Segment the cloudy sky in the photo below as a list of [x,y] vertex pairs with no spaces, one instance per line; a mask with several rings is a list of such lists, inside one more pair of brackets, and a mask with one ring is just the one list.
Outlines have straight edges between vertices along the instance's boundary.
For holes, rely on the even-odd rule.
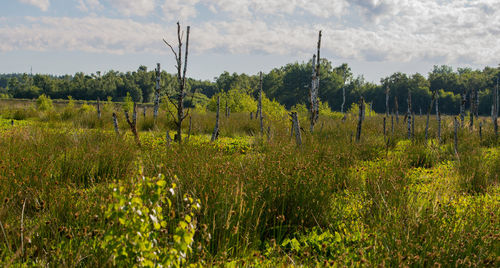
[[161,38],[174,42],[176,35],[176,22],[180,21],[182,26],[191,25],[190,52],[188,75],[195,78],[212,79],[224,71],[254,74],[261,70],[266,71],[294,61],[307,61],[315,51],[318,30],[323,29],[322,55],[337,65],[347,62],[355,74],[363,74],[368,81],[378,82],[380,78],[398,71],[427,74],[434,65],[447,64],[457,67],[482,68],[486,65],[497,66],[500,62],[500,0],[273,0],[0,0],[0,73],[29,72],[31,65],[34,72],[57,74],[114,70],[133,71],[143,64],[153,69],[157,61],[169,72],[174,72],[174,60]]

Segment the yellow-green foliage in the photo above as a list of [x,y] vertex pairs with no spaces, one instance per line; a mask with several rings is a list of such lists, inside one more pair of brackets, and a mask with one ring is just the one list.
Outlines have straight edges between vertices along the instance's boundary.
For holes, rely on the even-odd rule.
[[257,108],[257,102],[249,95],[237,89],[233,89],[226,93],[219,93],[213,96],[208,103],[207,108],[210,111],[216,111],[217,107],[217,96],[220,96],[220,106],[222,112],[225,109],[227,101],[227,106],[229,107],[231,112],[235,113],[242,112],[255,112]]
[[84,101],[79,110],[79,113],[85,113],[96,112],[96,108],[92,105],[87,104],[87,103],[88,102]]
[[164,176],[160,174],[157,178],[142,177],[132,181],[132,186],[128,183],[114,184],[109,185],[113,190],[113,203],[108,205],[105,216],[112,224],[105,234],[101,247],[112,254],[113,265],[128,266],[153,267],[157,266],[178,267],[186,263],[186,257],[192,250],[193,239],[196,229],[196,223],[195,213],[201,208],[199,200],[195,200],[187,194],[182,197],[186,209],[183,219],[178,222],[176,228],[169,228],[173,219],[169,218],[175,213],[173,205],[176,198],[177,191],[175,182],[168,187]]
[[123,101],[124,102],[122,106],[123,110],[129,112],[130,112],[134,109],[133,108],[134,103],[131,96],[129,92],[127,92],[127,94]]
[[[348,109],[347,113],[348,113],[354,116],[359,116],[359,104],[357,103],[352,103],[351,107]],[[365,117],[371,117],[376,115],[376,114],[372,109],[371,111],[369,103],[365,103]]]
[[52,101],[49,96],[47,96],[44,94],[43,94],[39,96],[36,102],[38,110],[43,111],[49,111],[54,109]]
[[287,117],[288,112],[283,105],[281,105],[278,101],[269,99],[263,93],[262,102],[262,107],[263,105],[262,111],[264,115],[273,120],[279,121],[286,117]]

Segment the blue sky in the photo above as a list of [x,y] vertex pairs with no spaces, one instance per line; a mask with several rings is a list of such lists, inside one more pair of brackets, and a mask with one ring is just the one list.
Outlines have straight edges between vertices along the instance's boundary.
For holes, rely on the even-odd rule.
[[190,54],[187,73],[191,77],[210,80],[224,71],[253,74],[296,61],[307,61],[315,51],[318,30],[323,29],[322,55],[336,65],[347,62],[356,75],[363,74],[367,80],[376,82],[396,71],[427,74],[434,65],[447,64],[456,67],[482,68],[487,65],[496,67],[500,62],[500,1],[496,0],[297,0],[69,0],[0,0],[0,73],[29,72],[31,65],[35,73],[70,74],[80,71],[88,73],[111,70],[133,71],[143,64],[153,69],[157,61],[169,72],[174,72],[174,62],[169,50],[162,42],[162,37],[173,42],[176,37],[175,22],[180,21],[183,26],[191,25]]

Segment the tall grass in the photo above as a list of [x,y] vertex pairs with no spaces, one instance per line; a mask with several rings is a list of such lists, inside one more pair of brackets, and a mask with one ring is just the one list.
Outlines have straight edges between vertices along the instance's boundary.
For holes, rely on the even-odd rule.
[[[221,116],[221,139],[213,144],[208,141],[214,125],[214,113],[192,113],[192,138],[181,146],[165,143],[165,132],[174,128],[173,121],[163,110],[157,121],[153,123],[151,111],[145,117],[138,113],[138,124],[142,147],[138,147],[131,136],[122,112],[117,111],[121,136],[114,134],[111,118],[112,109],[104,110],[100,120],[93,111],[72,113],[57,105],[53,111],[31,110],[29,115],[18,117],[30,123],[20,125],[0,124],[0,201],[0,220],[5,232],[0,233],[0,261],[5,264],[84,266],[110,266],[113,253],[102,247],[104,234],[118,225],[104,216],[105,208],[115,202],[108,184],[114,181],[131,191],[142,176],[151,177],[164,174],[169,182],[177,185],[176,194],[171,199],[173,209],[164,209],[165,216],[176,223],[184,219],[189,210],[184,200],[184,194],[201,199],[201,210],[195,216],[197,229],[188,262],[209,265],[233,264],[243,266],[302,264],[306,265],[397,266],[465,265],[498,266],[500,213],[499,158],[498,143],[487,123],[483,127],[483,140],[479,139],[477,129],[460,128],[458,155],[453,150],[453,128],[450,118],[444,118],[441,144],[437,143],[435,120],[431,121],[429,141],[425,141],[425,117],[417,117],[414,140],[406,140],[406,124],[400,121],[392,134],[389,122],[385,138],[382,127],[383,117],[377,115],[366,117],[359,144],[353,138],[357,118],[348,115],[346,121],[321,115],[314,134],[303,131],[303,146],[297,147],[290,135],[290,125],[287,118],[280,120],[265,120],[265,126],[271,126],[271,139],[259,135],[260,125],[247,114],[233,114],[228,118]],[[29,111],[17,105],[0,111],[3,118],[11,118],[18,111]]]

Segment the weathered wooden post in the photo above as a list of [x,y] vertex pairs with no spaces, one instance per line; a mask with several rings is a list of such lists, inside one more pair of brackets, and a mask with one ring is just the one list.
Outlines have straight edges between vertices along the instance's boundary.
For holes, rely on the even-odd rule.
[[250,120],[253,120],[253,112],[250,112]]
[[158,115],[159,106],[160,96],[160,84],[161,76],[160,63],[157,63],[157,68],[155,69],[156,73],[156,85],[155,89],[154,108],[153,114],[155,125]]
[[217,103],[216,120],[214,129],[211,139],[212,143],[213,142],[218,139],[219,133],[219,123],[220,105],[220,93],[217,97]]
[[120,134],[119,131],[117,116],[115,112],[114,111],[112,115],[113,117],[113,123],[116,134],[118,135]]
[[141,145],[140,140],[138,134],[136,126],[137,118],[136,108],[137,106],[135,102],[134,101],[133,109],[132,120],[130,120],[128,112],[126,110],[124,111],[127,123],[128,123],[135,138],[136,142],[140,147]]
[[263,135],[264,129],[263,123],[262,108],[262,103],[263,85],[263,76],[261,71],[260,74],[259,90],[258,105],[258,115],[260,122],[260,127],[261,135]]
[[143,118],[146,118],[146,111],[147,107],[145,104],[143,107]]
[[[314,125],[315,125],[318,119],[319,111],[319,103],[318,96],[319,92],[320,72],[320,65],[321,61],[320,54],[321,38],[322,34],[320,30],[319,33],[317,47],[317,55],[313,55],[312,68],[312,78],[310,90],[309,94],[310,100],[310,132],[312,133],[314,129]],[[315,62],[317,58],[317,63]]]
[[100,104],[100,100],[98,96],[97,98],[97,111],[98,119],[101,119],[101,113]]
[[362,128],[363,117],[365,106],[363,97],[361,97],[359,103],[359,115],[357,128],[356,137],[356,141],[359,142],[360,140]]
[[297,146],[301,146],[302,142],[300,128],[299,120],[297,114],[297,112],[291,112],[290,114],[293,126],[293,131],[295,132],[296,142]]

